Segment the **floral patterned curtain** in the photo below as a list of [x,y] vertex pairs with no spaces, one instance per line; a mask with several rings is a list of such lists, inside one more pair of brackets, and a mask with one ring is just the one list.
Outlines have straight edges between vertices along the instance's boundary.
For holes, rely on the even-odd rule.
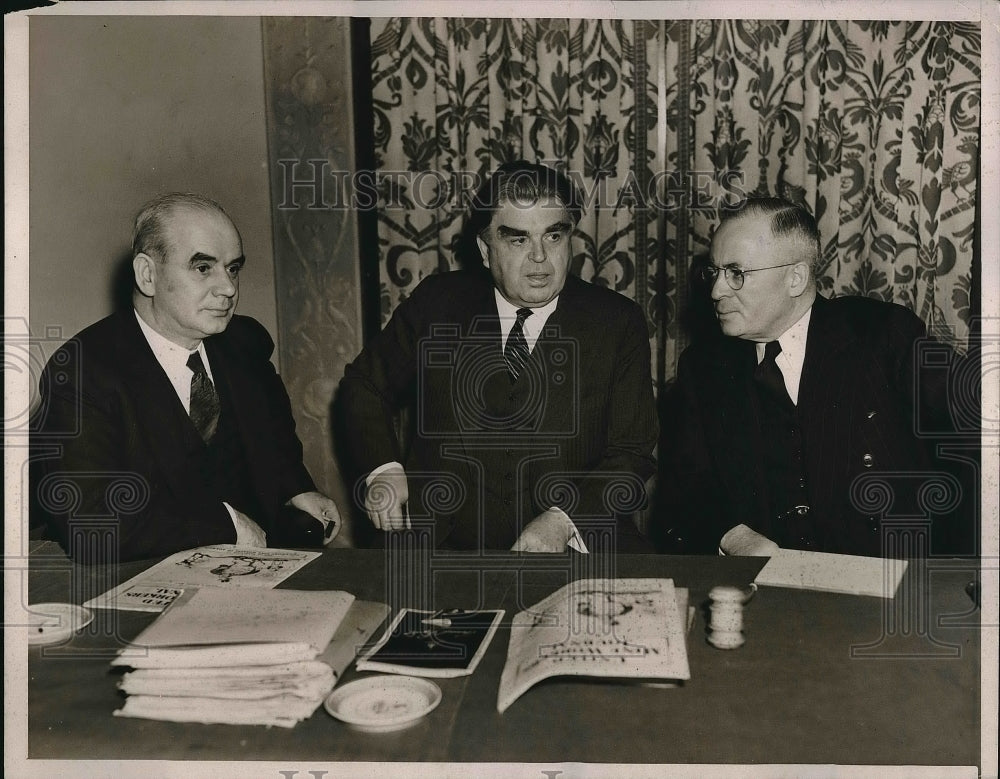
[[656,383],[670,379],[686,337],[683,322],[690,263],[706,252],[721,207],[732,206],[745,194],[777,194],[803,202],[817,215],[824,243],[820,289],[827,295],[860,294],[903,303],[917,312],[937,335],[964,349],[968,341],[979,145],[980,37],[978,24],[922,21],[644,21],[620,20],[391,18],[371,20],[372,92],[378,189],[379,251],[382,322],[426,274],[457,268],[458,237],[469,198],[483,178],[501,162],[522,157],[560,167],[576,178],[590,204],[574,238],[573,272],[635,298],[648,314]]

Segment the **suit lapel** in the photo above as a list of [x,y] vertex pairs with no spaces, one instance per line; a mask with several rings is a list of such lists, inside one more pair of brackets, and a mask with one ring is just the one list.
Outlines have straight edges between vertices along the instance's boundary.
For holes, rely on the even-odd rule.
[[228,423],[238,434],[253,483],[258,491],[272,480],[270,449],[266,433],[267,427],[264,423],[268,414],[268,402],[258,378],[247,369],[245,359],[232,348],[231,340],[224,333],[206,338],[204,343],[217,389],[223,401],[223,413],[232,412]]
[[753,382],[753,372],[756,365],[755,343],[735,338],[721,337],[716,355],[720,358],[710,361],[708,379],[702,387],[713,451],[717,454],[720,479],[724,482],[726,494],[739,496],[737,500],[747,505],[756,505],[759,509],[751,514],[758,516],[766,514],[765,480],[760,457],[762,446]]
[[169,476],[177,488],[183,489],[187,486],[176,481],[182,479],[183,465],[202,442],[166,374],[151,350],[131,310],[127,310],[120,313],[120,326],[117,331],[122,368],[122,379],[126,386],[125,396],[135,399],[136,411],[135,427],[144,430],[154,457],[161,464],[161,471]]
[[829,301],[818,295],[813,305],[807,336],[806,349],[800,383],[798,405],[799,416],[805,440],[821,440],[821,436],[815,435],[818,426],[830,417],[832,403],[846,402],[847,398],[839,397],[839,389],[843,380],[844,363],[842,356],[854,347],[857,335],[847,323],[833,316]]

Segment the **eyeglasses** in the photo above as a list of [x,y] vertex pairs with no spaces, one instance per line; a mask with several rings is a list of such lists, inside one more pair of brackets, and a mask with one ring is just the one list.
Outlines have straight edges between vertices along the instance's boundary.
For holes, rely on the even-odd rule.
[[699,269],[699,274],[702,281],[710,286],[714,284],[720,272],[724,273],[725,280],[732,290],[737,291],[742,289],[746,275],[758,271],[786,267],[798,264],[798,261],[779,265],[744,270],[735,265],[728,265],[724,267],[719,267],[711,264],[703,266]]

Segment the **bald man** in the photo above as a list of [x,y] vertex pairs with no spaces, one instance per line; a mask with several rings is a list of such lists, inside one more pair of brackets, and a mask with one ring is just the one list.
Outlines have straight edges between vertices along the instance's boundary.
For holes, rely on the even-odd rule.
[[262,548],[269,540],[297,546],[310,539],[330,541],[341,522],[335,502],[317,491],[304,465],[287,394],[270,360],[274,344],[265,329],[252,318],[236,316],[240,274],[246,262],[240,234],[221,206],[208,198],[183,192],[157,197],[138,213],[133,233],[133,307],[113,314],[82,331],[52,357],[42,375],[33,442],[42,449],[34,496],[52,535],[76,561],[91,563],[153,557],[205,544],[229,543]]

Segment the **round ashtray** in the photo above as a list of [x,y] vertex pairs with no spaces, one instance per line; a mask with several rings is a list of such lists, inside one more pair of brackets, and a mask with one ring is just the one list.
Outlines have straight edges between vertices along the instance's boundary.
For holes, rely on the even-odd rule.
[[325,700],[324,707],[330,715],[360,730],[368,732],[385,732],[409,727],[435,708],[440,703],[442,696],[440,688],[434,683],[422,678],[394,675],[381,675],[356,680],[334,690]]
[[59,643],[69,639],[73,633],[89,624],[93,619],[92,612],[82,607],[67,603],[43,603],[28,605],[28,645],[41,645]]

